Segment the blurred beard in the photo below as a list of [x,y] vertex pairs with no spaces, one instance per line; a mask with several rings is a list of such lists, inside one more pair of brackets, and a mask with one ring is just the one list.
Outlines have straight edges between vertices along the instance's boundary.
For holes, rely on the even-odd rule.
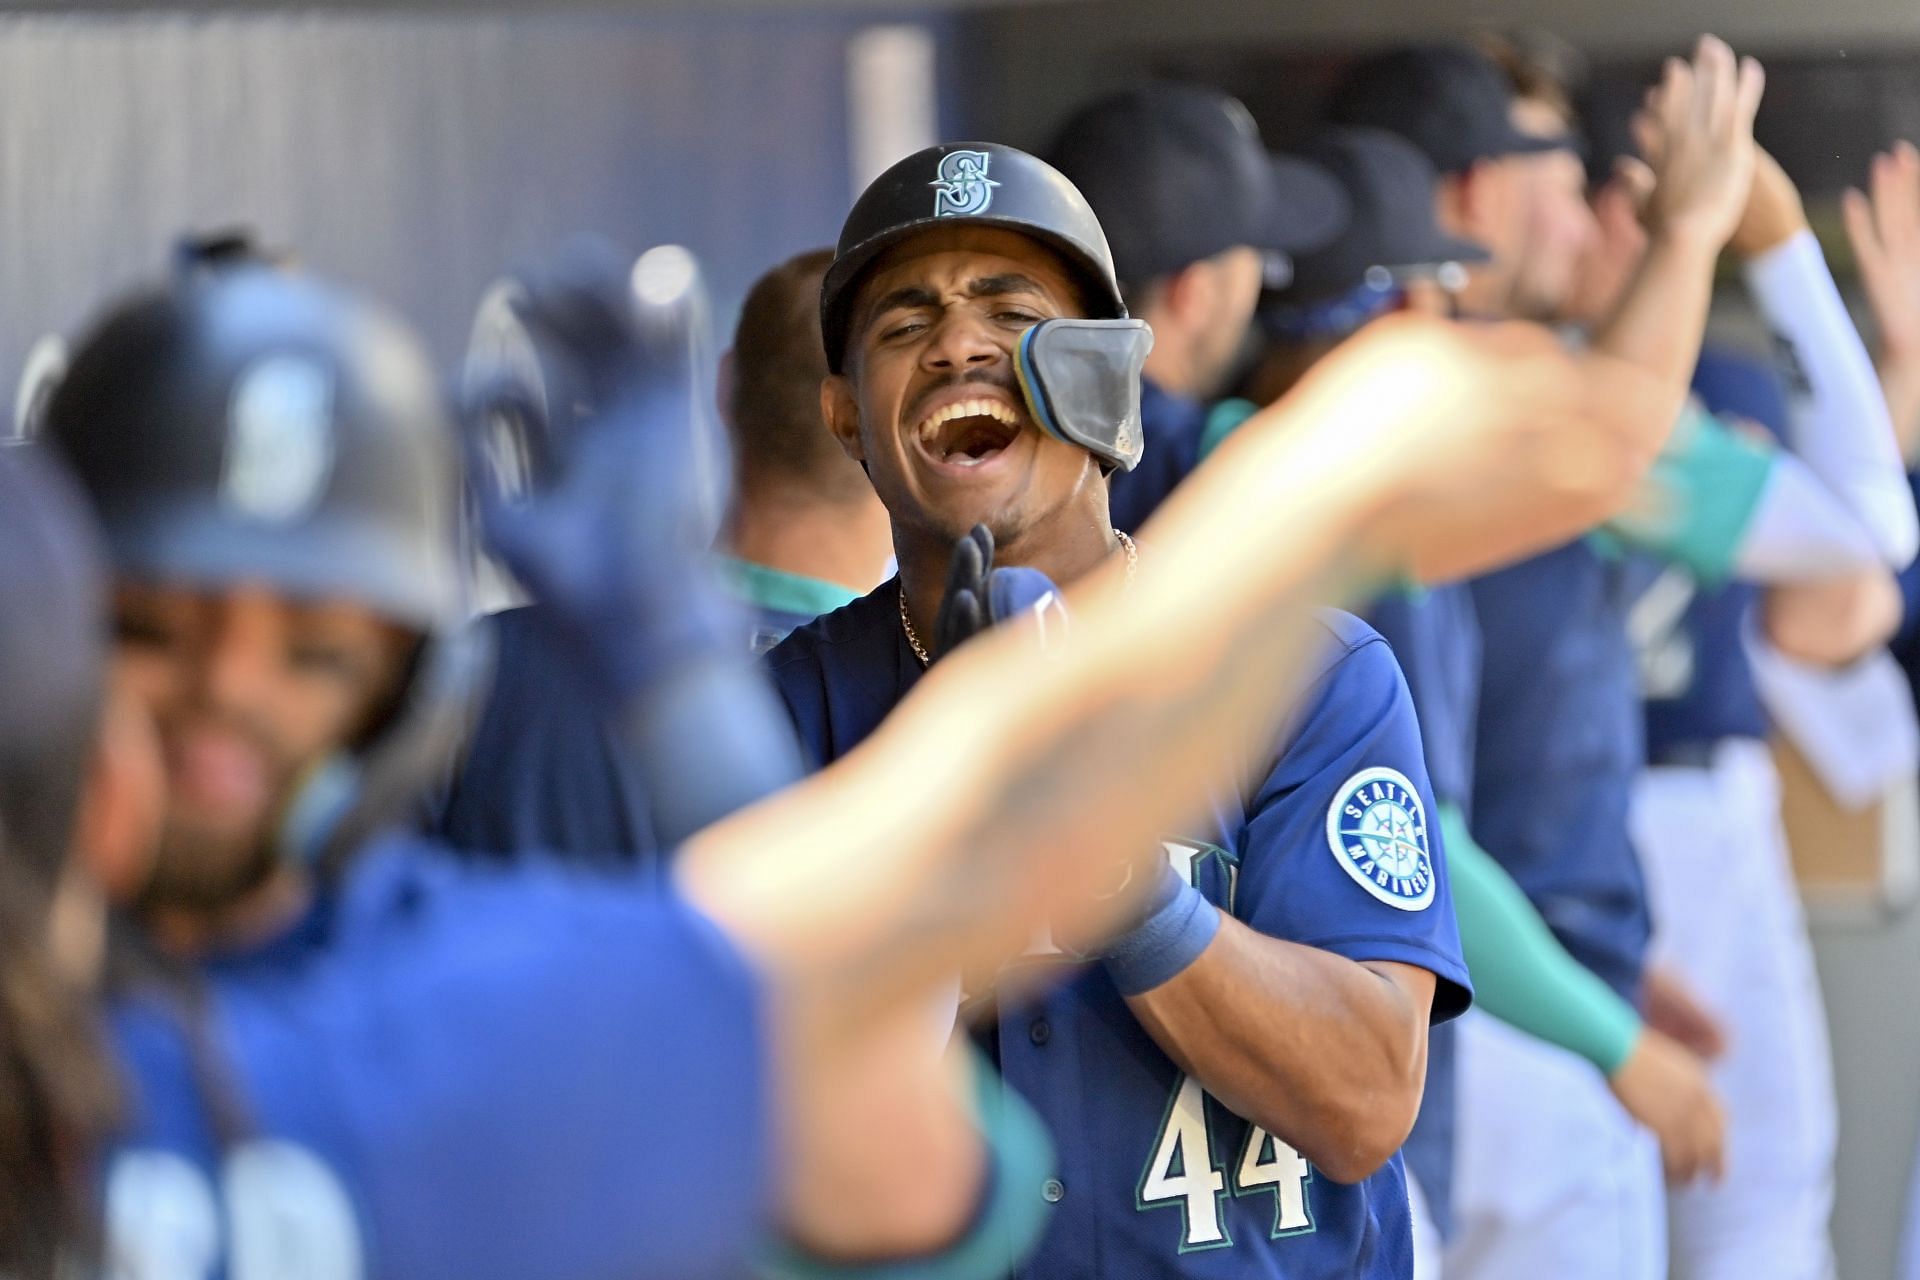
[[241,839],[219,838],[169,822],[163,832],[151,876],[134,903],[137,911],[158,910],[217,913],[229,908],[258,888],[271,876],[279,859],[272,838],[264,833]]

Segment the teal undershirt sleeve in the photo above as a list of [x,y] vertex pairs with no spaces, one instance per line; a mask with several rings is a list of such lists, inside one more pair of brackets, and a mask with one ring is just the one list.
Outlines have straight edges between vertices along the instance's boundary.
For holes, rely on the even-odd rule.
[[1641,1019],[1626,1001],[1566,952],[1519,888],[1489,854],[1475,843],[1457,806],[1443,803],[1438,809],[1463,951],[1473,983],[1477,1006],[1525,1033],[1578,1054],[1609,1077],[1626,1061],[1641,1031]]
[[923,1258],[859,1264],[835,1263],[811,1258],[786,1245],[778,1248],[757,1269],[762,1280],[1003,1280],[1038,1242],[1050,1208],[1039,1191],[1045,1179],[1054,1173],[1054,1151],[1045,1126],[1033,1109],[1010,1088],[982,1055],[973,1055],[975,1112],[989,1161],[981,1205],[965,1234],[945,1250]]
[[1611,541],[1644,550],[1684,566],[1705,584],[1720,584],[1730,577],[1779,451],[1770,441],[1755,440],[1704,410],[1697,401],[1689,400],[1630,509],[1608,521],[1594,536],[1603,548]]

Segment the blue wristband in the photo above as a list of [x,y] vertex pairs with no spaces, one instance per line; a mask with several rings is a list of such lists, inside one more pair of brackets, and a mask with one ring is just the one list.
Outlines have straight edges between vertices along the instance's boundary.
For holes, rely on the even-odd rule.
[[1183,880],[1170,864],[1164,864],[1164,875],[1149,900],[1148,913],[1141,923],[1109,945],[1103,957],[1107,972],[1124,996],[1140,995],[1172,979],[1192,964],[1212,941],[1220,925],[1220,912],[1194,886]]

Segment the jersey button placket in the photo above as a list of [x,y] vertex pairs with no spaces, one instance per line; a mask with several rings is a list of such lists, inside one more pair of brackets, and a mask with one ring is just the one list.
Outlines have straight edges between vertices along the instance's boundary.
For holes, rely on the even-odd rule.
[[1049,1042],[1051,1035],[1050,1024],[1044,1019],[1037,1019],[1029,1027],[1029,1037],[1034,1046],[1044,1046]]
[[1049,1178],[1043,1182],[1041,1189],[1042,1198],[1049,1204],[1057,1204],[1064,1198],[1065,1190],[1063,1183],[1055,1178]]

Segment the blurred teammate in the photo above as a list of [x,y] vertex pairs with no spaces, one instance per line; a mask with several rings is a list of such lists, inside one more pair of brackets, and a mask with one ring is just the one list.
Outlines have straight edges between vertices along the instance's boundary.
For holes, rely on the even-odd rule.
[[[450,488],[428,377],[390,322],[321,288],[249,270],[136,298],[88,336],[52,409],[50,432],[89,478],[131,595],[176,625],[133,628],[127,685],[103,694],[97,619],[105,601],[71,498],[32,458],[0,460],[0,522],[17,553],[0,566],[0,650],[13,687],[0,723],[1,908],[0,1065],[10,1086],[0,1137],[9,1190],[0,1266],[34,1280],[85,1250],[87,1140],[107,1128],[85,1011],[101,972],[101,894],[169,903],[173,944],[257,944],[293,901],[311,895],[310,931],[205,973],[204,999],[139,986],[114,1020],[113,1041],[135,1084],[105,1187],[115,1262],[141,1272],[278,1276],[293,1262],[326,1275],[731,1275],[766,1227],[768,1196],[818,1184],[860,1191],[785,1224],[847,1250],[931,1227],[974,1198],[968,1146],[923,1141],[958,1106],[906,1059],[885,1062],[886,1014],[960,964],[991,964],[1022,915],[1098,932],[1114,857],[1199,804],[1214,753],[1253,750],[1292,686],[1285,654],[1306,626],[1296,603],[1328,565],[1445,567],[1540,536],[1619,500],[1618,484],[1558,476],[1541,448],[1543,431],[1588,442],[1627,441],[1662,389],[1602,361],[1577,365],[1516,334],[1474,343],[1406,327],[1383,335],[1230,447],[1237,465],[1156,524],[1165,566],[1097,576],[1075,603],[1080,624],[1044,652],[1020,630],[983,638],[936,675],[860,757],[695,841],[670,892],[545,873],[535,864],[478,874],[403,839],[346,840],[391,802],[380,784],[418,764],[360,751],[415,725],[377,716],[366,739],[313,732],[309,748],[367,764],[358,793],[311,771],[271,784],[295,804],[258,805],[257,764],[323,705],[348,702],[354,636],[436,648],[438,629],[379,596],[385,556],[452,560],[427,534]],[[607,428],[585,441],[555,502],[495,527],[495,548],[564,615],[610,695],[645,705],[647,689],[725,667],[737,651],[677,549],[679,425],[642,411],[673,407],[613,376]],[[317,840],[338,880],[305,879],[260,851],[296,834]],[[1122,725],[1169,748],[1151,782],[1114,770]],[[665,777],[698,788],[715,744],[704,737],[650,758]],[[1185,603],[1229,577],[1246,607],[1193,620]],[[1359,437],[1388,461],[1346,477],[1340,455],[1361,404]],[[135,710],[158,712],[167,775],[154,768]],[[286,887],[239,910],[232,886],[249,878]],[[335,801],[332,825],[286,822],[314,799]],[[163,787],[168,836],[155,865],[145,855]],[[1505,416],[1468,412],[1495,385],[1510,393]],[[972,736],[993,747],[956,769],[954,749]],[[992,1175],[1004,1204],[1019,1175],[1012,1164]],[[724,718],[752,688],[707,703]],[[600,531],[581,561],[572,528]],[[1382,366],[1402,393],[1376,391]]]
[[[186,1267],[192,1274],[271,1275],[287,1256],[341,1275],[733,1274],[782,1210],[794,1233],[857,1256],[919,1233],[926,1248],[946,1241],[971,1213],[982,1163],[951,1074],[924,1050],[880,1066],[892,1090],[847,1091],[861,1066],[810,1057],[828,1044],[886,1044],[886,1005],[856,996],[860,1034],[815,1039],[847,1013],[809,999],[819,957],[754,914],[728,874],[707,887],[726,901],[695,912],[637,881],[588,887],[529,863],[509,875],[462,872],[432,849],[377,833],[444,741],[438,734],[462,698],[448,517],[455,473],[433,382],[404,333],[381,315],[316,286],[251,267],[209,274],[130,301],[83,340],[48,413],[48,438],[75,466],[102,516],[116,563],[117,688],[154,723],[165,772],[164,828],[151,862],[132,866],[123,847],[104,885],[132,904],[144,938],[183,968],[181,1000],[150,992],[116,1019],[116,1046],[140,1084],[104,1183],[112,1248],[144,1267]],[[703,617],[671,535],[677,525],[672,435],[660,430],[595,450],[581,466],[614,462],[650,442],[668,474],[626,490],[640,525],[584,510],[614,546],[553,593],[556,610],[617,637],[587,658],[611,705],[631,701],[659,715],[660,688],[713,687],[708,644],[672,627],[626,628],[607,609],[637,598],[636,620]],[[898,1168],[854,1183],[879,1235],[844,1234],[831,1207],[798,1209],[765,1135],[776,1126],[813,1177],[852,1176],[818,1145],[870,1122],[946,1168],[914,1193]],[[565,514],[522,519],[510,561],[537,570],[565,545]],[[627,1207],[592,1234],[575,1230],[573,1214],[593,1195]],[[769,1018],[761,984],[795,981],[796,1024]],[[741,692],[713,707],[740,716],[765,695],[743,670]],[[783,1046],[784,1084],[771,1090],[766,1037]],[[30,850],[51,882],[59,845]],[[661,1057],[655,1038],[677,1026],[681,1052]],[[635,469],[601,466],[596,482],[634,481]],[[592,576],[610,562],[631,572],[631,583]],[[711,755],[696,739],[662,762]],[[672,1168],[672,1189],[641,1170]],[[701,918],[722,915],[731,943]]]
[[[1625,621],[1634,586],[1626,567],[1584,542],[1576,542],[1472,583],[1483,648],[1470,814],[1474,836],[1512,875],[1571,954],[1630,1003],[1639,1000],[1648,924],[1645,887],[1627,832],[1628,797],[1641,754],[1633,659]],[[1636,1276],[1662,1273],[1665,1248],[1659,1156],[1586,1064],[1483,1018],[1461,1024],[1459,1140],[1449,1269],[1464,1276]],[[1337,116],[1390,128],[1418,144],[1445,173],[1438,212],[1451,231],[1469,226],[1494,257],[1469,312],[1537,315],[1564,305],[1581,249],[1593,233],[1572,141],[1564,129],[1526,117],[1494,65],[1472,50],[1458,49],[1393,54],[1359,70],[1335,96]],[[1656,185],[1648,207],[1650,246],[1602,338],[1615,351],[1637,351],[1684,379],[1691,370],[1708,302],[1711,263],[1740,215],[1754,163],[1750,129],[1761,77],[1752,63],[1738,69],[1726,46],[1707,40],[1691,66],[1670,62],[1657,109],[1675,179]],[[1483,157],[1530,147],[1538,154],[1494,165]],[[1670,326],[1684,313],[1686,341],[1675,343]],[[1558,227],[1568,233],[1536,246],[1535,236]]]
[[[1731,242],[1780,361],[1780,370],[1729,352],[1705,351],[1694,384],[1704,410],[1676,431],[1677,450],[1656,469],[1645,510],[1666,513],[1620,526],[1629,543],[1653,546],[1664,562],[1636,605],[1632,624],[1641,647],[1649,768],[1635,789],[1631,818],[1654,909],[1653,960],[1681,976],[1727,1030],[1715,1076],[1730,1109],[1728,1177],[1717,1186],[1673,1190],[1670,1219],[1675,1274],[1825,1276],[1833,1266],[1828,1236],[1836,1121],[1825,1022],[1809,941],[1787,859],[1774,766],[1764,739],[1776,722],[1843,795],[1871,798],[1912,763],[1876,756],[1869,745],[1912,734],[1905,708],[1877,692],[1895,681],[1878,649],[1897,611],[1889,572],[1913,558],[1916,518],[1873,372],[1807,224],[1798,193],[1776,163],[1762,153],[1745,215]],[[1612,305],[1613,283],[1638,257],[1630,166],[1598,187],[1594,202],[1601,230],[1574,299],[1577,313],[1596,316]],[[1627,144],[1615,118],[1590,111],[1602,173]]]
[[1234,382],[1246,348],[1250,323],[1263,283],[1275,270],[1286,271],[1289,255],[1324,245],[1340,228],[1346,215],[1338,185],[1307,162],[1266,155],[1251,117],[1240,102],[1209,88],[1161,84],[1126,90],[1080,107],[1063,125],[1047,157],[1084,195],[1109,238],[1116,273],[1129,313],[1148,323],[1155,335],[1140,387],[1145,446],[1138,464],[1111,476],[1110,514],[1114,527],[1133,532],[1200,459],[1208,405]]
[[[1478,696],[1480,636],[1466,585],[1452,581],[1386,593],[1364,613],[1395,648],[1420,715],[1424,743],[1450,855],[1464,953],[1476,981],[1476,1004],[1496,1018],[1583,1056],[1601,1071],[1624,1106],[1659,1135],[1671,1174],[1684,1179],[1720,1164],[1720,1111],[1693,1056],[1641,1022],[1634,1008],[1566,954],[1500,865],[1474,843],[1465,814],[1470,795],[1475,704]],[[1342,180],[1354,211],[1349,227],[1332,245],[1297,262],[1294,280],[1262,306],[1269,346],[1254,380],[1263,396],[1282,394],[1312,365],[1366,324],[1402,309],[1445,312],[1444,284],[1487,256],[1479,247],[1445,236],[1432,218],[1432,166],[1413,144],[1381,130],[1331,130],[1307,152]],[[1449,1226],[1454,1130],[1453,1055],[1436,1035],[1426,1098],[1405,1154],[1425,1198],[1416,1204],[1416,1257],[1421,1275],[1439,1274],[1439,1239]],[[1228,402],[1214,416],[1218,434],[1251,405]]]
[[1470,316],[1557,319],[1593,226],[1584,199],[1584,173],[1573,138],[1562,123],[1519,104],[1495,64],[1467,45],[1431,45],[1399,49],[1364,62],[1348,73],[1327,104],[1333,123],[1384,128],[1419,145],[1442,177],[1435,196],[1439,223],[1446,233],[1487,247],[1492,259],[1472,272],[1459,294],[1459,308]]
[[768,272],[748,291],[730,350],[722,359],[718,402],[733,445],[733,496],[721,534],[727,577],[757,615],[752,647],[764,652],[797,625],[848,602],[886,577],[891,554],[886,515],[863,472],[843,454],[820,420],[818,387],[827,372],[819,334],[818,292],[833,252],[823,249],[798,255]]

